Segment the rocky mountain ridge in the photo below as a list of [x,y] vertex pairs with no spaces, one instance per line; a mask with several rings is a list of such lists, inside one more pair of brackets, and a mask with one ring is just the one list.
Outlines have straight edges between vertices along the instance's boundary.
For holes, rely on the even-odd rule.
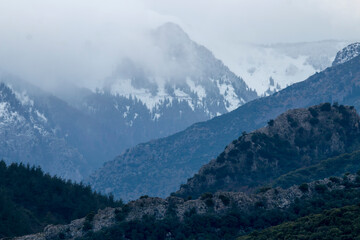
[[298,168],[313,165],[329,157],[351,151],[360,144],[360,118],[353,107],[337,106],[326,103],[305,109],[290,110],[275,119],[268,122],[268,126],[241,136],[226,147],[223,153],[202,167],[187,183],[182,185],[176,195],[185,197],[189,196],[198,197],[204,192],[231,191],[248,191],[262,185],[269,183],[282,174]]

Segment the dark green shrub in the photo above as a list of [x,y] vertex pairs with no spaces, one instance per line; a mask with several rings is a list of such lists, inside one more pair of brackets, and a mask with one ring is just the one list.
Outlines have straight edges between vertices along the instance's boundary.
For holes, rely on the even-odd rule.
[[66,236],[64,236],[66,235],[62,232],[58,234],[58,238],[61,239],[65,239]]
[[209,192],[206,192],[201,195],[201,200],[204,200],[210,198],[210,199],[213,198],[213,194]]
[[93,228],[93,224],[92,224],[95,214],[96,213],[92,212],[88,214],[85,218],[84,224],[82,229],[85,231],[87,231]]
[[321,105],[320,110],[323,111],[331,111],[331,104],[329,103],[323,103],[325,104]]
[[310,122],[310,124],[314,126],[315,125],[319,123],[319,119],[315,118],[311,118],[309,122]]
[[260,193],[264,193],[270,190],[272,188],[268,186],[264,186],[264,187],[259,188],[257,192]]
[[320,184],[316,185],[315,184],[315,188],[316,192],[321,193],[319,194],[326,192],[327,190],[327,189],[326,185]]
[[205,201],[206,206],[209,207],[213,207],[214,205],[214,203],[212,199],[211,198],[207,198]]
[[300,189],[303,193],[308,192],[309,189],[308,184],[304,183],[299,186],[299,191]]
[[242,142],[237,145],[237,146],[240,150],[244,151],[250,148],[251,146],[251,142],[247,141],[242,141]]
[[272,118],[269,122],[268,120],[268,125],[271,126],[275,125],[274,124],[274,120]]
[[219,195],[219,198],[225,206],[228,206],[230,204],[230,200],[227,196],[223,195]]
[[115,209],[114,214],[115,212],[115,219],[117,222],[121,222],[121,221],[125,220],[126,216],[127,217],[129,210],[129,209],[128,205],[126,205],[120,209]]
[[92,222],[95,215],[95,213],[94,212],[90,212],[89,215],[88,213],[85,219],[85,221],[87,221]]
[[257,208],[261,208],[265,207],[265,201],[263,200],[259,200],[261,201],[257,201],[255,204],[256,209]]
[[287,115],[287,120],[290,125],[292,128],[296,128],[298,125],[298,123],[289,115]]
[[318,112],[313,108],[309,108],[310,114],[311,112],[312,117],[316,118],[318,116]]
[[92,223],[88,221],[85,221],[83,225],[82,231],[83,230],[84,231],[88,231],[92,229],[93,227]]

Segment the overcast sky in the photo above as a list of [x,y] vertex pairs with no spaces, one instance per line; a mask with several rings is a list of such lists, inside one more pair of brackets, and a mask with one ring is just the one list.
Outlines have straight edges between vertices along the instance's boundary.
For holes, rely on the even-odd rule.
[[218,56],[225,56],[230,46],[246,43],[266,43],[315,41],[327,39],[360,40],[360,0],[354,0],[126,0],[0,0],[0,67],[29,80],[46,84],[68,81],[81,84],[90,83],[94,86],[111,73],[117,62],[125,55],[136,55],[140,57],[152,57],[144,54],[148,46],[143,33],[169,20],[178,24],[196,41],[206,46]]

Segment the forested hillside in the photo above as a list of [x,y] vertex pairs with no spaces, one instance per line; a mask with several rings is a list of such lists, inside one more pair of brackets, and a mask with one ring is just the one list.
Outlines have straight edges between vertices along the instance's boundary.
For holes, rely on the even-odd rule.
[[348,206],[341,208],[337,208],[325,211],[320,214],[312,215],[299,219],[294,222],[285,223],[278,226],[267,229],[261,232],[255,232],[248,236],[238,238],[238,240],[271,240],[292,239],[297,240],[306,239],[329,240],[340,240],[345,239],[360,240],[360,204],[357,205]]
[[39,167],[32,167],[14,163],[8,166],[4,162],[0,160],[0,238],[28,234],[40,231],[48,224],[62,224],[69,223],[71,220],[83,217],[89,213],[105,207],[114,207],[123,205],[121,201],[114,201],[112,197],[104,196],[93,192],[90,187],[82,184],[78,184],[45,174]]
[[267,126],[248,134],[245,133],[226,147],[224,151],[218,157],[202,167],[198,173],[185,184],[181,188],[176,194],[185,198],[189,196],[198,197],[204,192],[229,191],[250,191],[259,186],[268,184],[276,178],[293,170],[319,163],[321,160],[347,152],[351,152],[358,147],[360,140],[360,118],[353,107],[346,107],[341,105],[325,103],[310,108],[290,110],[275,119],[269,121]]

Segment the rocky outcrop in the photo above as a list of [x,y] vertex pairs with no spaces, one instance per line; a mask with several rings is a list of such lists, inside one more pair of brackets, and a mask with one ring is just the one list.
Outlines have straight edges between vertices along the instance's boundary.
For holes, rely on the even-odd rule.
[[[45,227],[43,232],[35,234],[19,237],[14,238],[14,240],[38,240],[61,239],[75,239],[84,235],[89,231],[98,231],[104,228],[111,226],[115,224],[115,208],[105,208],[107,209],[99,210],[97,214],[96,213],[90,221],[88,217],[77,219],[66,225],[49,225]],[[88,228],[84,227],[86,222],[90,223]]]
[[[327,191],[332,191],[347,188],[356,181],[357,176],[349,174],[346,178],[326,179],[313,182],[306,185],[306,191],[298,186],[293,186],[287,189],[275,188],[263,188],[259,189],[259,193],[253,194],[247,194],[239,192],[220,192],[213,194],[206,193],[201,197],[195,200],[186,200],[176,197],[169,197],[165,199],[147,197],[145,196],[135,201],[130,202],[122,208],[107,208],[103,210],[99,210],[97,214],[90,218],[89,215],[87,217],[73,221],[67,225],[50,225],[46,227],[42,233],[30,235],[14,238],[14,240],[26,240],[75,239],[83,236],[90,231],[96,232],[100,230],[114,225],[120,221],[129,221],[142,219],[145,215],[154,217],[159,220],[163,219],[170,214],[174,214],[181,220],[184,218],[185,214],[191,211],[201,215],[208,213],[220,215],[225,214],[235,208],[239,209],[244,212],[249,211],[255,207],[260,206],[265,209],[270,210],[276,208],[281,209],[285,209],[291,205],[297,199],[309,199],[318,194],[319,185]],[[124,215],[121,219],[116,216],[120,213]]]

